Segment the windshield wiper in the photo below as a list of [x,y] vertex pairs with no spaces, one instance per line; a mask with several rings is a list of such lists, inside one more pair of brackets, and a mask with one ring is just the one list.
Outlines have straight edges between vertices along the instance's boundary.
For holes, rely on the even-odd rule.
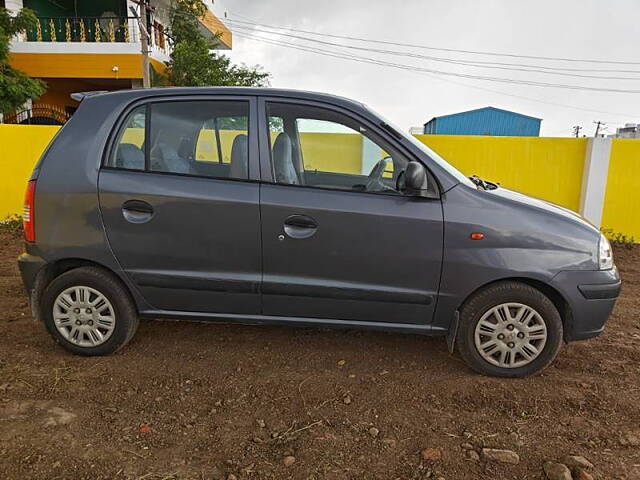
[[488,181],[482,179],[478,176],[477,175],[473,175],[468,178],[478,187],[484,190],[493,190],[498,188],[499,184]]

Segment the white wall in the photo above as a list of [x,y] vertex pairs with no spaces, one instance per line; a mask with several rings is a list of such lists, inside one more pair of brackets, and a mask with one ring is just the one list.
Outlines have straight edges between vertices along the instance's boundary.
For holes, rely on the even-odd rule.
[[362,135],[362,153],[361,170],[361,174],[368,175],[381,158],[381,151],[380,147],[366,136]]
[[580,204],[580,213],[597,227],[601,227],[610,157],[611,147],[611,138],[589,138],[585,159]]
[[5,6],[9,12],[13,12],[14,13],[22,9],[23,7],[23,0],[5,0]]

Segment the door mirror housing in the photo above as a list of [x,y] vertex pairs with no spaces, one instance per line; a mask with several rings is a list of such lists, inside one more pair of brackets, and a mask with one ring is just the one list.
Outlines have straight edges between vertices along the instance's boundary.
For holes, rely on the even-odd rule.
[[419,162],[414,160],[409,162],[404,173],[405,173],[404,186],[404,193],[411,195],[424,197],[428,197],[428,176],[425,167]]

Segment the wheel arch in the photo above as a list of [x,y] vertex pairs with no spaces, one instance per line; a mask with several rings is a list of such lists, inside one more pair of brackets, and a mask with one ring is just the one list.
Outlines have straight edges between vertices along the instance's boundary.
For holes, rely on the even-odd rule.
[[104,271],[115,278],[122,286],[128,294],[130,299],[133,303],[138,311],[140,310],[138,302],[132,286],[120,275],[112,269],[98,262],[82,258],[63,258],[48,263],[42,268],[37,273],[34,284],[33,293],[31,296],[31,308],[34,319],[38,321],[42,320],[40,313],[40,300],[47,287],[54,279],[71,270],[82,267],[93,267]]
[[573,314],[569,303],[565,297],[555,288],[551,285],[540,280],[529,277],[519,277],[506,277],[488,282],[478,287],[466,296],[464,300],[461,302],[456,311],[460,311],[466,302],[479,292],[488,288],[496,284],[507,282],[519,282],[536,289],[549,298],[559,312],[563,326],[564,341],[567,343],[567,333],[571,328],[573,321]]

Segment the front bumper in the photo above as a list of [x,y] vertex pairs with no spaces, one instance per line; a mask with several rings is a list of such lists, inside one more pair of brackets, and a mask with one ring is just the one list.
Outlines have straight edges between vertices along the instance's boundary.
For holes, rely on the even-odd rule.
[[588,339],[600,334],[613,309],[621,287],[621,281],[616,266],[609,270],[593,271],[564,271],[557,274],[550,283],[562,294],[569,304],[570,314],[565,324],[564,338],[566,342]]

